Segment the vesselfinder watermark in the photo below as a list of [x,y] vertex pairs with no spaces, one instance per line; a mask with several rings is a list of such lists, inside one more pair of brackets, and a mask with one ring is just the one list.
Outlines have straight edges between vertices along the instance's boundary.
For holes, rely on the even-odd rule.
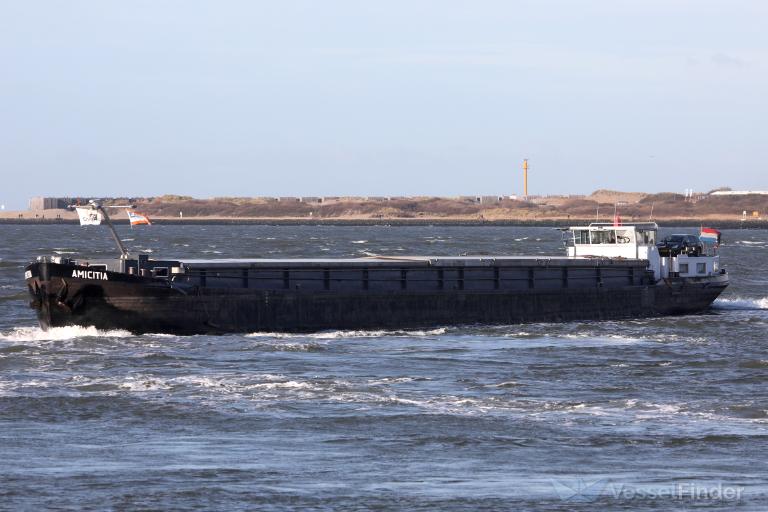
[[744,487],[718,482],[694,482],[684,481],[655,485],[650,484],[639,486],[607,479],[589,480],[581,478],[572,480],[552,480],[552,485],[559,498],[564,501],[575,502],[591,502],[600,499],[613,499],[618,501],[651,500],[715,502],[733,502],[741,500],[744,495]]

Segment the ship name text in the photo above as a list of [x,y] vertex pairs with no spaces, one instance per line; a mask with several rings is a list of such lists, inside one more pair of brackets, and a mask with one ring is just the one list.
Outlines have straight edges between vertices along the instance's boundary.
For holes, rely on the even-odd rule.
[[87,270],[72,270],[72,278],[90,279],[97,280],[108,280],[108,276],[106,272]]

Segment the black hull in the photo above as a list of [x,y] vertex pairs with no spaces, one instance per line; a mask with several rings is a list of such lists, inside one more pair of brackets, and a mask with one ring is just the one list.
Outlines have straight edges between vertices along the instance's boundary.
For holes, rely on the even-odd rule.
[[94,326],[99,329],[120,329],[137,333],[216,334],[238,332],[306,332],[335,329],[400,329],[469,324],[507,324],[636,318],[697,313],[707,309],[728,284],[727,274],[698,278],[680,278],[657,284],[648,282],[635,267],[625,266],[630,284],[622,285],[619,279],[578,287],[564,278],[559,287],[545,286],[537,289],[533,281],[524,289],[465,290],[461,289],[374,291],[260,290],[232,287],[209,287],[178,285],[167,281],[109,272],[107,280],[68,279],[75,267],[50,263],[38,263],[28,267],[28,286],[42,328],[69,326]]

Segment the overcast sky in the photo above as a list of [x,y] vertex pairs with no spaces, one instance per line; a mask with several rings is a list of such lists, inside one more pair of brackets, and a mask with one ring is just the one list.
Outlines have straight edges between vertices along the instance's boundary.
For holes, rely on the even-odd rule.
[[531,194],[588,193],[599,188],[639,191],[732,188],[768,189],[768,7],[766,0],[677,0],[319,1],[6,1],[0,1],[0,203],[22,209],[31,195],[131,196],[173,193],[200,197],[271,195],[412,195],[509,194],[522,192],[521,159],[529,157]]

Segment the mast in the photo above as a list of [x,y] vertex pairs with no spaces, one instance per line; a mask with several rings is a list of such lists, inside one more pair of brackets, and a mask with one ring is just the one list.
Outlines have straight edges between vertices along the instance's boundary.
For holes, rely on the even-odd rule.
[[92,200],[88,202],[92,205],[90,206],[95,209],[101,213],[106,223],[109,228],[115,242],[119,249],[121,253],[120,259],[123,261],[130,255],[119,237],[116,231],[106,210],[101,203]]

